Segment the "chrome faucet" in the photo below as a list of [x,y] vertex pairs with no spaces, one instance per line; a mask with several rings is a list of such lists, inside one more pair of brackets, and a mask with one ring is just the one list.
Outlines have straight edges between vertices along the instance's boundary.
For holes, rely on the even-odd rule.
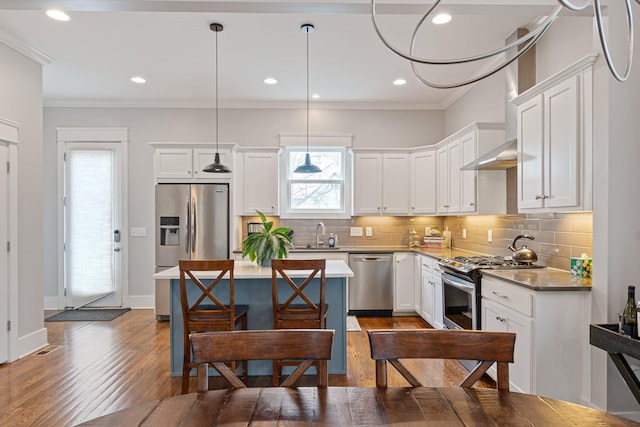
[[[321,247],[324,243],[324,242],[320,240],[320,235],[322,234],[323,236],[325,233],[325,227],[323,223],[321,222],[319,222],[316,227],[316,247]],[[321,234],[319,232],[321,229]]]

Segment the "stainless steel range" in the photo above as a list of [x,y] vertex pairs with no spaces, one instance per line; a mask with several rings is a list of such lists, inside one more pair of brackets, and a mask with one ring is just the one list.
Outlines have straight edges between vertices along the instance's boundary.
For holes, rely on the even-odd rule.
[[[491,269],[520,269],[541,268],[545,266],[528,263],[518,263],[509,258],[497,256],[477,256],[467,257],[460,256],[453,258],[444,258],[438,262],[442,269],[443,309],[443,323],[447,329],[481,330],[481,313],[480,309],[481,299],[481,282],[482,270]],[[475,367],[476,361],[459,360],[467,369],[471,370]]]
[[459,329],[476,330],[481,329],[480,319],[481,273],[483,269],[520,269],[541,268],[545,266],[528,263],[518,263],[508,257],[494,256],[473,256],[469,257],[460,256],[453,258],[445,258],[438,261],[442,269],[444,314],[444,325],[450,329]]

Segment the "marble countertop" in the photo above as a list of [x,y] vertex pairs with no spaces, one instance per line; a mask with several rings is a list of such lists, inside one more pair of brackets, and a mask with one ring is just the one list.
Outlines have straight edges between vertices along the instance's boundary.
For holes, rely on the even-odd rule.
[[577,277],[572,277],[568,271],[551,268],[542,268],[538,269],[500,270],[482,270],[482,277],[492,277],[503,280],[537,291],[591,291],[591,279],[584,279]]
[[[259,279],[263,278],[271,280],[272,276],[271,267],[262,267],[253,262],[247,261],[236,261],[234,267],[234,279]],[[345,262],[341,260],[327,260],[325,274],[327,278],[338,278],[353,277],[353,272]],[[174,279],[179,279],[180,276],[179,267],[175,266],[154,274],[153,279],[161,280]],[[298,273],[291,274],[291,277],[307,277],[308,272],[302,271]],[[202,278],[214,278],[218,275],[211,271],[211,273],[198,275]]]
[[[342,246],[335,248],[323,247],[325,248],[313,248],[297,247],[289,252],[306,253],[324,253],[328,252],[349,253],[379,253],[402,252],[413,252],[430,256],[437,259],[459,256],[463,256],[486,255],[484,254],[454,248],[436,249],[429,249],[421,247],[413,248],[398,245],[396,246]],[[237,254],[243,252],[237,249],[232,252]]]

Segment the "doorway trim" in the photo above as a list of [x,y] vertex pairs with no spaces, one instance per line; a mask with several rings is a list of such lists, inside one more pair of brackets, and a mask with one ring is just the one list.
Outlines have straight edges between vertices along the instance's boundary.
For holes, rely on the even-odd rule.
[[[7,306],[2,308],[6,314],[6,321],[10,322],[11,328],[6,325],[0,325],[7,333],[5,342],[0,343],[7,346],[6,353],[7,358],[6,362],[12,362],[20,356],[18,350],[18,242],[18,186],[17,182],[18,162],[18,138],[19,124],[0,118],[0,140],[8,149],[8,171],[7,175],[8,181],[8,194],[6,194],[8,204],[7,235],[10,247],[9,248],[7,263],[7,297],[5,301]],[[4,173],[5,165],[0,170]],[[0,359],[0,363],[5,362]]]
[[57,301],[58,309],[65,309],[64,282],[64,243],[65,239],[64,234],[64,160],[65,142],[75,142],[118,143],[122,144],[121,173],[121,228],[122,232],[120,245],[122,252],[122,275],[121,279],[122,307],[129,307],[128,268],[128,165],[128,128],[120,127],[57,127],[58,177],[58,294]]

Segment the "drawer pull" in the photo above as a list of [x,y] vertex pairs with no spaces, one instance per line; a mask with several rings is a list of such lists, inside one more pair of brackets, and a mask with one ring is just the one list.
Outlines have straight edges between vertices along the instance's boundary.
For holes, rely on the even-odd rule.
[[501,316],[496,316],[496,320],[500,321],[501,322],[507,321],[506,320],[506,318],[500,317]]
[[493,294],[501,298],[508,299],[509,297],[505,295],[500,294],[499,292],[493,291],[492,292]]

